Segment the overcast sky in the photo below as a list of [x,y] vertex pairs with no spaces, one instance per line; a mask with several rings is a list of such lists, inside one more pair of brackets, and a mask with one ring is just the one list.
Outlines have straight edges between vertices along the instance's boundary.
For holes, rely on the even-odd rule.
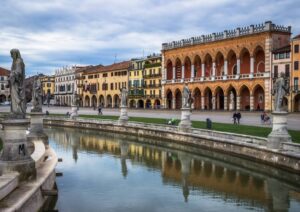
[[293,35],[300,34],[300,5],[299,0],[199,0],[50,0],[46,1],[40,0],[1,0],[0,5],[0,66],[10,69],[11,63],[9,52],[11,48],[19,48],[26,65],[26,74],[30,75],[38,73],[53,74],[55,69],[66,65],[83,64],[102,64],[106,65],[114,62],[116,57],[116,62],[127,60],[134,57],[140,57],[155,52],[160,52],[162,43],[225,30],[264,22],[271,19],[276,24],[292,26]]

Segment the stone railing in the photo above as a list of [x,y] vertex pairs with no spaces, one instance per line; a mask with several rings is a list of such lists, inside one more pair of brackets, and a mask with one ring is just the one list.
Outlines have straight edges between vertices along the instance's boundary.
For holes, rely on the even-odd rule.
[[287,27],[279,25],[274,24],[270,21],[266,21],[268,22],[261,24],[246,26],[248,27],[237,28],[233,30],[224,30],[224,32],[214,33],[207,35],[202,35],[197,37],[193,37],[188,39],[183,39],[179,41],[175,41],[168,43],[163,43],[162,46],[162,50],[167,50],[177,48],[194,45],[203,43],[207,43],[215,41],[227,39],[237,37],[254,34],[264,32],[270,31],[275,32],[280,32],[291,33],[291,27],[289,26]]

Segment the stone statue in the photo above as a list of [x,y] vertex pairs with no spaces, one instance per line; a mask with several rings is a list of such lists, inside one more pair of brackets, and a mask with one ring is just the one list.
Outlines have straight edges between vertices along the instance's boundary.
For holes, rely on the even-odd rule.
[[11,109],[12,117],[15,118],[21,118],[21,119],[25,118],[26,110],[25,86],[25,65],[18,49],[12,49],[10,52],[11,56],[13,60],[12,64],[11,71],[8,82],[9,82],[10,91],[11,97]]
[[191,93],[186,83],[183,89],[183,93],[182,104],[182,108],[190,108],[191,106],[192,97],[191,99]]
[[276,80],[273,87],[272,93],[274,96],[274,111],[280,112],[278,111],[284,111],[283,103],[283,99],[285,95],[289,93],[289,88],[285,81],[284,77],[284,73],[281,73],[279,78],[277,79]]
[[79,102],[80,100],[79,96],[76,91],[75,91],[73,95],[72,104],[72,106],[77,106],[78,107],[79,106]]
[[215,106],[216,100],[214,95],[211,100],[212,104],[212,108],[215,109]]
[[231,90],[230,95],[230,102],[233,106],[235,102],[234,101],[234,94]]
[[38,76],[35,76],[33,84],[32,97],[32,101],[33,107],[31,111],[32,112],[42,112],[42,96],[43,98],[42,89],[42,85],[40,80]]
[[124,86],[121,90],[120,88],[121,96],[121,107],[127,107],[127,101],[128,91]]

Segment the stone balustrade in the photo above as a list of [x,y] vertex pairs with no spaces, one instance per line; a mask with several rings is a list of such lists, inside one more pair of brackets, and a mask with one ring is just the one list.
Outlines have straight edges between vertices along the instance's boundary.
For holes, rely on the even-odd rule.
[[262,24],[252,25],[240,28],[238,28],[231,30],[224,30],[224,32],[212,33],[212,34],[197,36],[199,37],[194,37],[187,39],[183,39],[179,41],[175,41],[168,43],[163,43],[162,46],[162,50],[166,50],[183,47],[188,46],[216,41],[237,37],[265,32],[269,31],[282,32],[286,32],[291,33],[291,27],[289,26],[287,27],[280,25],[273,24],[271,21],[268,21]]

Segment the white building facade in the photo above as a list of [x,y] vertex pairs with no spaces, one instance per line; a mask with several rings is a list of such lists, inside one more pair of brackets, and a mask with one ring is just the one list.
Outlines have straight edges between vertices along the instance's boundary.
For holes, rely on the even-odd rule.
[[75,74],[76,70],[79,67],[73,66],[69,66],[71,67],[64,67],[56,70],[55,73],[55,90],[54,94],[55,98],[55,104],[61,106],[70,106],[72,101],[73,95],[77,91],[77,87],[75,78]]

